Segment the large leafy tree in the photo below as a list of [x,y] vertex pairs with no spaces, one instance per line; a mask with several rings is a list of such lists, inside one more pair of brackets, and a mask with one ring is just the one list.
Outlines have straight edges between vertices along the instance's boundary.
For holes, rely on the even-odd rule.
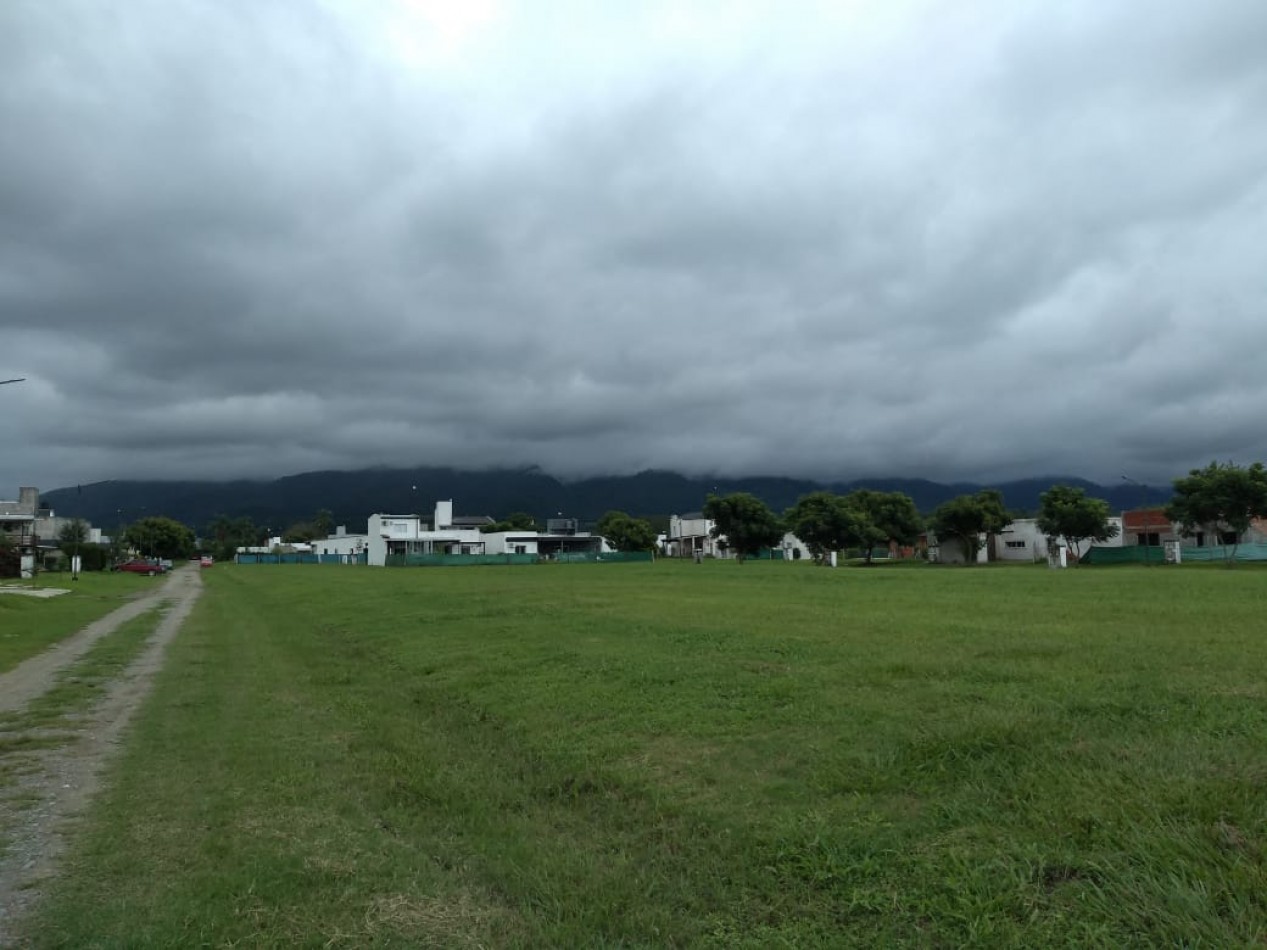
[[656,533],[648,521],[636,518],[622,511],[612,511],[606,513],[596,524],[597,533],[607,540],[609,544],[618,551],[625,552],[654,550],[656,542]]
[[1192,469],[1189,474],[1174,481],[1174,495],[1166,510],[1167,517],[1181,525],[1184,533],[1190,534],[1200,527],[1219,534],[1233,534],[1236,538],[1230,546],[1229,559],[1234,560],[1239,540],[1255,518],[1267,517],[1267,472],[1260,461],[1245,468],[1232,463],[1212,462],[1203,469]]
[[250,547],[260,542],[260,530],[249,516],[231,518],[222,514],[216,516],[208,526],[204,534],[212,554],[219,560],[232,560],[236,553],[238,547]]
[[994,489],[985,489],[973,494],[960,495],[942,504],[933,513],[930,524],[939,539],[953,538],[962,543],[966,564],[975,564],[977,553],[984,543],[980,535],[1000,532],[1011,520],[1004,504],[1001,492]]
[[755,555],[764,548],[771,548],[779,544],[784,533],[784,527],[781,521],[764,502],[749,493],[737,492],[725,496],[709,495],[703,509],[704,516],[716,522],[711,534],[716,538],[724,538],[741,562],[747,557]]
[[1106,541],[1118,535],[1119,528],[1109,522],[1110,511],[1108,502],[1087,496],[1084,489],[1065,485],[1056,485],[1040,494],[1040,505],[1037,523],[1038,529],[1048,536],[1061,537],[1074,554],[1079,554],[1080,544],[1084,541]]
[[847,503],[864,513],[873,530],[862,545],[865,549],[867,563],[871,564],[874,545],[894,543],[905,545],[914,545],[923,529],[923,521],[913,500],[903,492],[883,492],[866,489],[858,489],[846,496]]
[[188,557],[194,548],[194,535],[192,530],[182,523],[166,517],[152,516],[136,521],[128,527],[125,536],[128,543],[144,556],[171,559]]
[[824,490],[802,496],[784,515],[785,526],[802,541],[819,563],[825,563],[831,552],[854,546],[866,547],[878,534],[864,510],[851,504],[847,498]]
[[86,521],[76,518],[65,524],[58,532],[59,547],[68,554],[75,546],[87,543],[89,536],[89,528]]

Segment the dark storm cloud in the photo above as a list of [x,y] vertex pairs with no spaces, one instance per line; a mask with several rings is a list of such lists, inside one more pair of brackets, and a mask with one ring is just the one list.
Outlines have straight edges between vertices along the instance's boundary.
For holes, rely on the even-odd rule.
[[0,5],[0,376],[26,375],[30,382],[2,390],[3,485],[58,485],[105,477],[276,474],[307,468],[395,463],[540,465],[564,474],[656,467],[837,476],[1001,477],[1052,472],[1164,479],[1211,457],[1267,458],[1267,435],[1255,413],[1267,393],[1261,370],[1267,278],[1258,249],[1267,215],[1267,9],[1248,1],[1176,7],[1071,3],[1050,11],[992,2],[940,8],[860,3],[791,19],[774,6],[655,8],[619,16],[578,8],[556,21],[514,4],[387,3],[371,18],[353,4],[154,2],[107,9],[91,3]]

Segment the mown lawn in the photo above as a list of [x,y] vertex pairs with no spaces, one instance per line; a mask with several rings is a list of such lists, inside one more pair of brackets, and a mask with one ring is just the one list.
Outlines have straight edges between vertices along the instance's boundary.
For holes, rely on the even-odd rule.
[[655,564],[411,570],[217,565],[133,735],[30,936],[41,946],[918,946],[1245,946],[1267,939],[1267,572],[1184,568],[828,570],[795,564]]
[[[46,599],[8,593],[0,595],[0,672],[6,671],[136,597],[163,583],[163,577],[153,578],[122,573],[83,572],[79,581],[72,581],[69,574],[40,574],[37,586],[70,589],[70,593]],[[13,580],[4,584],[30,584]]]

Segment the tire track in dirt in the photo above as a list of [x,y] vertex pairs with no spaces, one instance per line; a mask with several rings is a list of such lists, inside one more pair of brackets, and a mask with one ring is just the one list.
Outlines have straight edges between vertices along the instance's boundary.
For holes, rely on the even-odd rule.
[[57,673],[74,662],[85,653],[100,639],[128,621],[155,607],[162,601],[176,596],[187,567],[169,576],[158,588],[94,621],[72,636],[61,641],[5,673],[0,673],[0,713],[20,710],[54,685]]
[[[0,678],[0,710],[18,710],[53,686],[57,672],[70,664],[96,641],[120,625],[165,600],[171,603],[139,656],[104,691],[102,699],[78,721],[74,736],[65,744],[30,754],[34,766],[16,782],[17,804],[0,798],[0,826],[8,839],[0,855],[0,947],[18,946],[20,921],[40,896],[40,888],[56,870],[57,860],[74,828],[74,823],[97,790],[102,770],[114,753],[121,735],[150,689],[155,674],[161,669],[167,644],[176,636],[203,588],[198,568],[190,567],[175,571],[159,591],[111,613],[65,642],[52,663],[42,654]],[[28,678],[14,680],[26,699],[20,704],[11,704],[6,680],[24,669]]]

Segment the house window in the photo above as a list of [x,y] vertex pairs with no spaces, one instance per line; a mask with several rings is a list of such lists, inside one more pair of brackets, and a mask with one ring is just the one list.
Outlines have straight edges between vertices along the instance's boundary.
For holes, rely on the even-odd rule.
[[1205,532],[1197,532],[1195,536],[1195,547],[1205,547]]
[[1027,547],[1026,542],[1013,540],[1009,540],[1005,542],[1006,547],[1010,549],[1023,549]]
[[526,545],[515,545],[514,549],[514,553],[518,555],[522,555],[526,553]]
[[1156,546],[1160,545],[1160,535],[1157,533],[1137,533],[1137,543],[1140,545]]

